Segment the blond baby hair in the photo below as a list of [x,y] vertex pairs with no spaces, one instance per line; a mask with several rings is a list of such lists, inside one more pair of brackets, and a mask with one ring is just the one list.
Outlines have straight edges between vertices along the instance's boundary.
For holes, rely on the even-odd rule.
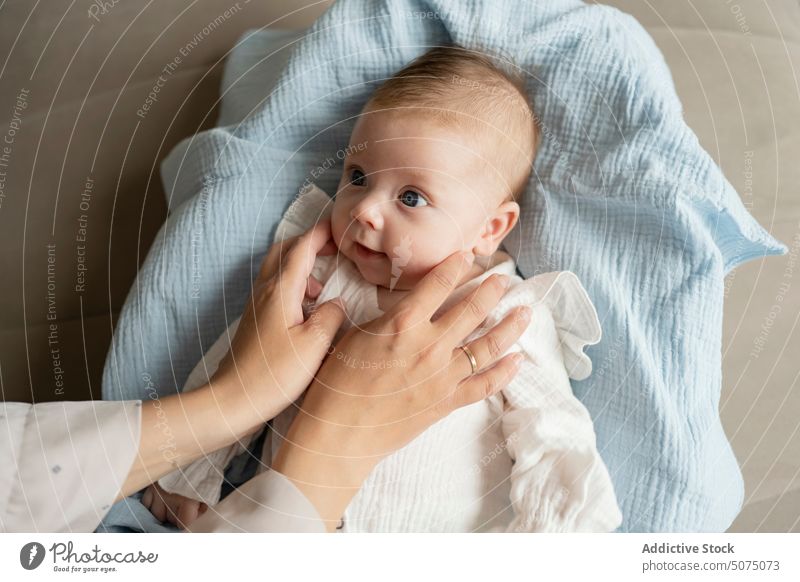
[[481,52],[454,45],[433,48],[416,59],[382,84],[374,93],[365,107],[365,112],[380,110],[404,111],[424,115],[446,124],[471,125],[496,141],[490,162],[507,185],[506,199],[519,196],[527,183],[535,155],[537,135],[536,119],[529,102],[522,77],[510,64]]

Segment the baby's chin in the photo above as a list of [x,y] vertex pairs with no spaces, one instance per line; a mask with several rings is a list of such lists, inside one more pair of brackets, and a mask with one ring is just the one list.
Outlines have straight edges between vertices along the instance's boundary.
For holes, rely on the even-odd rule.
[[373,285],[396,291],[407,291],[413,289],[415,281],[409,281],[407,276],[400,276],[398,280],[392,276],[389,260],[381,261],[381,265],[369,264],[365,264],[356,257],[350,257],[345,255],[356,267],[364,280]]
[[375,265],[365,265],[359,260],[348,257],[354,264],[365,281],[373,285],[390,288],[391,284],[390,267],[382,265],[378,267]]

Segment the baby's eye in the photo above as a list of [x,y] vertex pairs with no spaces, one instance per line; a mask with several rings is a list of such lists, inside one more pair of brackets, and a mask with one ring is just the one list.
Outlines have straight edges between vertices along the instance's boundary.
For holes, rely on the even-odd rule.
[[407,190],[400,195],[400,201],[405,205],[409,207],[415,208],[427,206],[428,203],[423,196],[416,192],[411,190]]
[[362,171],[354,168],[351,172],[350,179],[351,184],[355,186],[365,186],[365,176]]

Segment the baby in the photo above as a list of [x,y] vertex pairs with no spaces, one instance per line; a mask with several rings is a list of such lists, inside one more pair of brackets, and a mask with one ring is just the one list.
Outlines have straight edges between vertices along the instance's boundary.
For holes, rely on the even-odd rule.
[[[518,199],[527,185],[535,154],[538,128],[519,77],[483,55],[457,47],[433,48],[380,86],[370,98],[353,129],[339,187],[333,199],[313,185],[303,189],[277,229],[275,241],[307,231],[315,222],[329,218],[338,256],[317,258],[313,274],[323,285],[317,304],[341,295],[345,299],[349,326],[372,320],[391,307],[433,267],[457,250],[470,250],[477,259],[443,308],[447,309],[495,272],[512,277],[507,293],[482,326],[467,341],[480,336],[520,304],[532,307],[532,323],[513,348],[526,356],[517,376],[500,394],[454,412],[382,462],[375,469],[344,513],[341,530],[349,532],[408,531],[515,531],[546,532],[615,530],[622,520],[609,474],[596,448],[595,433],[588,412],[572,393],[569,379],[585,379],[592,366],[582,347],[600,341],[600,327],[594,307],[576,276],[569,272],[548,273],[524,280],[517,276],[513,258],[497,248],[519,219]],[[249,445],[249,441],[212,454],[163,478],[145,493],[144,502],[162,521],[170,513],[186,527],[207,506],[218,503],[226,465]],[[237,321],[214,345],[188,378],[186,391],[206,383],[229,348]],[[268,467],[297,411],[293,405],[269,423],[261,461]]]

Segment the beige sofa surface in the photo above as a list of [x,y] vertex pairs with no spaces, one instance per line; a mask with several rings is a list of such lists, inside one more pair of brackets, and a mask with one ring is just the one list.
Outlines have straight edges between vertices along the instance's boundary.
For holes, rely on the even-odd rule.
[[[0,71],[0,135],[14,130],[0,209],[0,233],[4,307],[0,312],[0,367],[4,399],[35,401],[100,397],[100,378],[114,323],[140,265],[167,211],[159,174],[159,162],[180,139],[214,123],[223,60],[239,36],[247,29],[263,26],[306,28],[325,10],[329,2],[274,0],[267,2],[203,0],[196,2],[147,2],[140,0],[117,2],[33,3],[22,0],[9,0],[0,8],[0,56],[8,57]],[[148,103],[148,95],[157,88],[156,101]]]

